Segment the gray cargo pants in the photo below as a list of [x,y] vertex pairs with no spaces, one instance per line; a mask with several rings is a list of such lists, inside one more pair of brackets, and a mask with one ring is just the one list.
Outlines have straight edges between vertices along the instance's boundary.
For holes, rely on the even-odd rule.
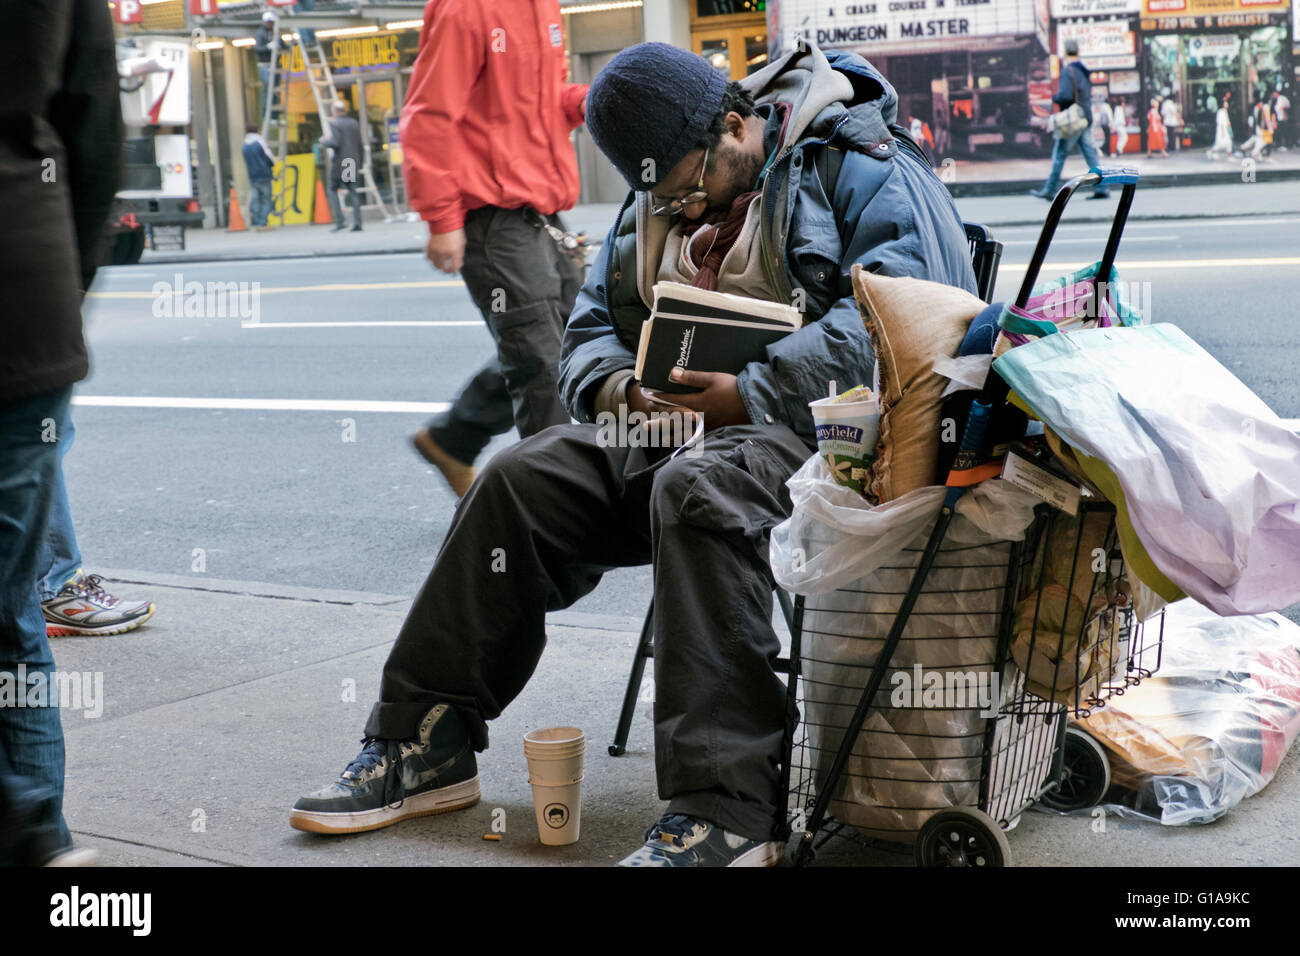
[[[778,769],[785,716],[784,685],[772,667],[780,646],[771,624],[772,580],[767,558],[769,530],[791,513],[786,481],[812,450],[786,426],[731,426],[706,434],[700,456],[668,458],[668,450],[602,446],[595,424],[552,427],[495,455],[459,507],[435,564],[404,623],[384,668],[380,696],[365,727],[367,737],[409,738],[433,702],[455,703],[465,715],[478,750],[487,748],[487,724],[523,690],[545,646],[544,614],[570,605],[595,588],[605,570],[654,563],[655,593],[655,751],[659,796],[670,801],[669,811],[695,815],[756,840],[768,838],[780,798]],[[503,547],[506,571],[493,571],[494,551]]]
[[[463,386],[451,409],[428,422],[426,427],[438,445],[455,459],[471,465],[492,438],[515,427],[524,438],[552,425],[571,421],[559,398],[557,381],[562,333],[583,280],[577,265],[559,250],[556,243],[540,224],[542,218],[536,211],[488,206],[468,212],[465,219],[466,247],[462,276],[495,341],[497,353]],[[545,217],[550,224],[564,228],[558,216]]]

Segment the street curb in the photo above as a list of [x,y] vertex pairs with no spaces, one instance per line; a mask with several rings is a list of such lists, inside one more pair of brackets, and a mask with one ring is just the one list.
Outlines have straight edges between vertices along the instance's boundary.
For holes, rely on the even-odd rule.
[[[287,600],[350,606],[365,605],[384,608],[410,604],[414,595],[395,595],[376,592],[318,588],[209,577],[205,575],[181,575],[141,570],[100,568],[97,573],[107,581],[135,586],[168,588],[217,593],[260,599]],[[635,617],[564,610],[548,613],[546,617],[547,625],[638,634],[643,621]]]
[[[1197,213],[1181,213],[1141,215],[1129,215],[1127,223],[1190,220],[1203,220],[1245,218],[1258,214],[1234,212],[1217,214]],[[991,230],[1021,227],[1042,227],[1044,219],[1033,219],[984,222]],[[1062,218],[1061,225],[1113,223],[1114,213],[1106,215]],[[1269,211],[1267,215],[1273,216],[1300,215],[1300,209],[1279,209]],[[1048,209],[1049,203],[1044,203],[1044,210]]]
[[[345,257],[415,254],[424,252],[424,246],[400,246],[380,249],[265,253],[251,252],[205,254],[197,253],[142,258],[138,264],[142,266],[271,260],[303,260]],[[1236,211],[1133,214],[1129,216],[1128,222],[1239,218],[1246,214]],[[974,198],[988,198],[999,195],[1014,195],[1042,185],[1040,180],[1016,182],[1014,189],[1004,192],[981,192],[976,188],[992,184],[969,184],[970,189],[962,189],[959,184],[946,184],[955,199]],[[983,222],[991,228],[1030,226],[1042,226],[1043,218]],[[1114,216],[1110,215],[1072,217],[1062,220],[1066,224],[1111,222]],[[1269,215],[1300,215],[1300,208],[1270,210]],[[1144,178],[1141,185],[1162,188],[1175,185],[1171,183],[1150,182]],[[1275,175],[1276,179],[1300,179],[1300,169],[1292,175]],[[589,240],[589,247],[593,253],[601,246],[603,240]],[[1239,174],[1228,174],[1223,182],[1240,182]],[[1187,183],[1184,185],[1214,185],[1214,183]],[[113,268],[130,268],[125,265]],[[1044,203],[1044,212],[1049,204]]]
[[387,606],[411,602],[412,596],[386,594],[375,592],[291,586],[268,583],[210,577],[205,574],[181,575],[158,572],[127,569],[100,568],[97,572],[102,577],[115,583],[221,593],[262,599],[287,600],[345,605],[358,605]]
[[[1141,175],[1139,182],[1142,189],[1223,185],[1242,182],[1241,169],[1237,168],[1191,175],[1165,174]],[[954,198],[1003,196],[1010,196],[1043,186],[1043,176],[1034,179],[958,182],[945,183]],[[1279,182],[1300,179],[1300,169],[1262,169],[1257,165],[1254,172],[1254,183]]]
[[142,266],[204,262],[244,261],[253,260],[330,258],[348,256],[385,255],[419,253],[424,251],[424,246],[413,246],[366,250],[346,250],[319,252],[236,253],[179,255],[152,257],[142,257],[138,264]]

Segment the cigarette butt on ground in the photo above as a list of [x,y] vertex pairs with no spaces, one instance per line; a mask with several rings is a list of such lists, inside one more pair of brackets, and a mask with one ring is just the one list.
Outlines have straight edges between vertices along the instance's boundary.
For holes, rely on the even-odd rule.
[[483,840],[487,841],[500,842],[502,839],[502,835],[497,833],[487,833],[482,835]]

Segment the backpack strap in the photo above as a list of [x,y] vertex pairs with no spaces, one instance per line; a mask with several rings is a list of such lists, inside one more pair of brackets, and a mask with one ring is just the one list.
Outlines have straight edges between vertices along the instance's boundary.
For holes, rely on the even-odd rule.
[[[890,159],[901,149],[909,153],[919,162],[930,168],[934,167],[931,159],[924,148],[913,140],[907,130],[896,124],[890,124],[889,129],[893,139],[885,140],[867,149],[867,154],[879,159]],[[827,144],[819,153],[815,161],[818,173],[827,195],[833,195],[845,153],[843,149]]]

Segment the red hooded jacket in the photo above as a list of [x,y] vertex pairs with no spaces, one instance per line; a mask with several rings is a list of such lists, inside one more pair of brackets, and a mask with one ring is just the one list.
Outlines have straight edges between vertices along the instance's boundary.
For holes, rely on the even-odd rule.
[[465,211],[488,205],[510,208],[529,206],[546,215],[570,208],[578,199],[579,177],[570,132],[582,122],[587,86],[568,84],[559,0],[428,0],[417,57],[399,124],[410,205],[429,225],[431,233],[447,233],[463,227]]

